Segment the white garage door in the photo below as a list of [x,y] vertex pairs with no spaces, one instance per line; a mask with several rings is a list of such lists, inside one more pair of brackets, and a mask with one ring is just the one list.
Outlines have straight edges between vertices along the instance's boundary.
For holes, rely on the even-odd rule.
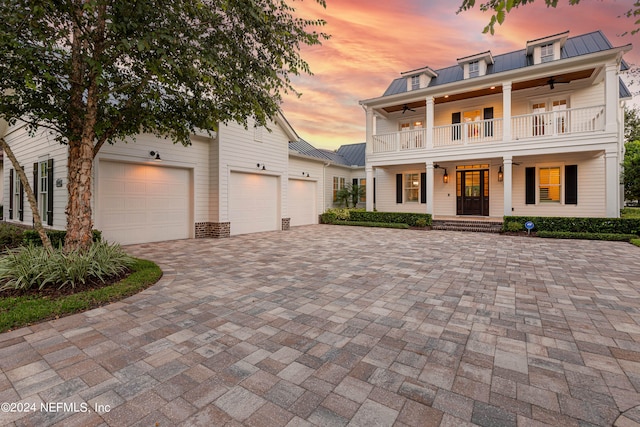
[[98,190],[99,204],[96,225],[102,232],[105,239],[123,244],[141,243],[188,238],[190,237],[190,170],[158,166],[102,161],[99,166]]
[[300,180],[290,179],[288,183],[288,212],[291,219],[290,226],[295,226],[313,224],[317,223],[316,204],[316,182]]
[[278,177],[257,174],[233,172],[230,175],[229,200],[230,234],[234,235],[265,231],[280,230],[279,210],[278,183]]

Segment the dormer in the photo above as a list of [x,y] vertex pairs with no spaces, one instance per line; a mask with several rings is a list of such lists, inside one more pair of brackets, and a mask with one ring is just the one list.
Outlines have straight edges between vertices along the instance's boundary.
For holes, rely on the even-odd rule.
[[419,69],[418,69],[401,73],[401,75],[406,79],[407,85],[407,91],[410,91],[428,87],[429,84],[432,78],[439,76],[436,72],[429,67],[424,67]]
[[534,65],[561,59],[561,50],[565,43],[568,37],[569,31],[567,31],[562,33],[533,40],[527,42],[526,47],[526,54],[532,57]]
[[486,51],[481,53],[457,59],[458,64],[463,68],[464,75],[464,79],[482,76],[486,75],[487,73],[488,66],[494,63],[492,55],[490,51]]

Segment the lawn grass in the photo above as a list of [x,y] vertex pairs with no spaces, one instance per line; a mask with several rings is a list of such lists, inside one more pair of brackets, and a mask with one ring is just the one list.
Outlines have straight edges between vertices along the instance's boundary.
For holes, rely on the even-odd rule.
[[624,218],[640,218],[640,207],[636,208],[628,207],[621,209],[621,217]]
[[42,321],[54,319],[75,313],[84,311],[117,301],[139,292],[157,282],[162,277],[162,272],[156,264],[150,261],[137,259],[131,269],[132,273],[127,277],[116,283],[97,289],[54,298],[44,296],[32,295],[0,298],[0,333],[13,329]]

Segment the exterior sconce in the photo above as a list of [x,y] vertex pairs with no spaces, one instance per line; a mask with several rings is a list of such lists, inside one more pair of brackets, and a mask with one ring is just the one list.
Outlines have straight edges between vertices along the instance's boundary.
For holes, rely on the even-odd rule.
[[262,170],[266,170],[265,164],[263,164],[257,163],[257,168]]
[[443,183],[446,184],[449,182],[449,177],[447,171],[447,170],[445,167],[443,178]]
[[159,151],[150,151],[149,153],[150,157],[151,157],[156,161],[162,161],[161,157],[160,156]]
[[304,177],[308,177],[310,176],[309,173],[302,172],[302,176]]
[[499,167],[498,176],[498,180],[499,182],[503,182],[504,175],[503,173],[502,166]]

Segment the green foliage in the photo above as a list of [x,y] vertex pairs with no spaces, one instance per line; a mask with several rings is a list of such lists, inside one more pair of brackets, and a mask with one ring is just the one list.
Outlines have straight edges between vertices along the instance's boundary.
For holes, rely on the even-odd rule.
[[0,223],[0,251],[18,246],[23,243],[23,234],[25,229],[16,226],[11,224],[5,223]]
[[504,223],[514,222],[518,222],[524,227],[525,222],[532,221],[535,226],[532,231],[541,231],[591,233],[604,233],[640,235],[640,218],[593,218],[559,217],[528,217],[504,216]]
[[75,250],[67,252],[60,248],[50,252],[43,247],[30,245],[11,250],[7,255],[0,258],[0,290],[10,289],[25,290],[35,288],[42,289],[46,286],[54,286],[60,288],[68,286],[73,288],[78,284],[83,284],[90,280],[99,280],[103,282],[107,279],[122,273],[133,263],[133,259],[126,254],[119,245],[111,244],[104,242],[96,242],[87,250]]
[[[479,4],[480,10],[484,12],[493,12],[489,24],[484,28],[483,33],[489,32],[493,35],[495,31],[495,25],[497,22],[500,26],[504,21],[506,16],[513,8],[517,8],[534,2],[534,0],[485,0]],[[639,31],[640,20],[637,19],[640,14],[640,1],[634,1],[633,8],[630,9],[623,15],[634,20],[633,25],[636,27],[630,31],[632,35]],[[457,12],[458,13],[471,9],[475,6],[477,0],[463,0]],[[558,4],[559,0],[544,0],[544,4],[549,7],[555,8]],[[575,5],[579,4],[581,0],[568,0],[568,4]],[[628,32],[626,31],[621,34],[624,35]]]
[[503,223],[503,230],[509,232],[519,232],[524,230],[524,227],[522,223],[515,221],[509,221],[511,222],[507,222]]
[[621,217],[624,218],[640,218],[640,208],[633,208],[627,207],[629,208],[623,208],[621,211]]
[[[53,247],[56,248],[63,246],[65,241],[66,231],[64,230],[46,230],[46,234],[48,235]],[[34,230],[29,229],[23,231],[23,243],[26,245],[42,246],[42,242],[38,233]],[[97,230],[92,230],[93,241],[97,242],[101,241],[101,231]]]
[[338,220],[333,223],[335,225],[362,226],[365,227],[392,228],[397,229],[408,229],[410,225],[402,223],[390,223],[380,222],[358,221],[346,221]]
[[130,267],[131,273],[128,277],[114,284],[97,289],[60,297],[53,299],[49,297],[34,295],[0,298],[0,332],[27,325],[35,322],[58,317],[86,310],[106,304],[134,294],[157,282],[163,274],[158,266],[150,261],[136,259]]
[[341,208],[330,208],[321,215],[321,219],[322,223],[327,224],[333,224],[336,220],[347,221],[350,219],[351,212],[355,211],[357,209]]
[[346,208],[350,207],[349,206],[349,202],[351,197],[351,192],[350,187],[346,186],[337,191],[336,196],[336,202],[339,206],[343,206]]
[[616,241],[630,241],[637,238],[637,235],[633,234],[596,233],[571,232],[549,231],[540,231],[536,233],[538,237],[546,238],[569,239],[597,240]]
[[430,214],[410,213],[386,212],[375,212],[360,210],[351,211],[350,218],[351,221],[377,222],[384,223],[403,223],[412,226],[417,226],[416,222],[421,219],[425,220],[427,225],[431,225],[432,218]]
[[635,140],[625,143],[625,153],[623,163],[623,173],[624,191],[625,199],[629,201],[640,201],[640,140]]
[[418,227],[425,227],[429,224],[428,223],[427,219],[423,218],[420,218],[415,221],[415,226]]
[[636,108],[625,107],[624,112],[624,137],[627,142],[640,140],[640,110]]
[[630,243],[636,246],[640,247],[640,239],[634,239],[630,240]]

